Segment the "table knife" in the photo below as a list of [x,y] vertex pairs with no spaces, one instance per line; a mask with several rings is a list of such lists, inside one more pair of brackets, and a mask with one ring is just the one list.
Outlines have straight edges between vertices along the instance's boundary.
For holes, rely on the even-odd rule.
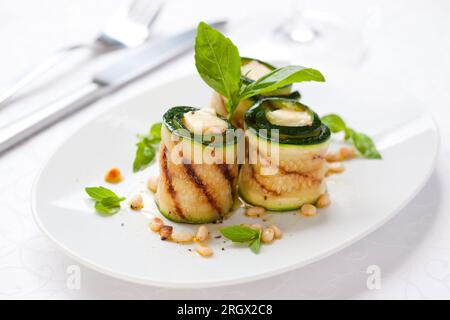
[[[10,148],[39,131],[49,126],[64,117],[111,93],[116,91],[128,84],[167,62],[180,55],[193,47],[196,34],[196,29],[192,29],[177,35],[133,49],[126,56],[121,58],[102,71],[93,76],[92,80],[86,85],[65,97],[51,104],[40,109],[36,112],[0,129],[0,153]],[[220,28],[226,24],[225,20],[209,24],[216,28]]]

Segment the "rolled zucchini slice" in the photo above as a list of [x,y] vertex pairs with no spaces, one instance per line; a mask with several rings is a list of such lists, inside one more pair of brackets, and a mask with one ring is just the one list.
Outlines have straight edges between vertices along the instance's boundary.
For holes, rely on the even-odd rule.
[[284,211],[297,209],[307,203],[315,203],[320,196],[326,192],[325,175],[325,161],[324,157],[329,144],[330,132],[329,128],[321,122],[319,116],[307,106],[295,100],[276,97],[271,97],[260,100],[248,110],[245,116],[246,135],[248,140],[249,154],[247,161],[240,170],[238,189],[240,196],[247,202],[256,206],[260,206],[272,211]]
[[228,121],[216,115],[214,111],[184,106],[172,108],[164,114],[163,120],[159,158],[160,176],[156,194],[156,202],[161,213],[167,218],[175,222],[190,223],[209,223],[223,219],[232,207],[236,196],[236,188],[238,173],[238,167],[236,159],[236,152],[237,138],[233,136],[233,128]]
[[[237,128],[244,128],[244,116],[246,111],[261,98],[265,96],[274,96],[287,97],[287,98],[299,100],[301,96],[298,91],[292,92],[292,85],[287,85],[275,90],[264,94],[264,95],[252,97],[248,99],[241,101],[237,107],[230,122]],[[249,84],[276,69],[276,67],[266,62],[252,58],[241,57],[241,81],[245,84]],[[217,113],[223,116],[227,116],[228,114],[225,106],[224,99],[222,96],[215,92],[214,91],[211,101],[211,107],[216,110]]]

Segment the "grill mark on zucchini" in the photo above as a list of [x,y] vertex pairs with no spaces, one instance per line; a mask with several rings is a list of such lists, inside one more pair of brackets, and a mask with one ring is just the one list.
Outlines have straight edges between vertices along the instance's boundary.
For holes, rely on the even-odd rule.
[[[313,183],[318,184],[322,183],[322,179],[315,178],[315,177],[307,173],[296,171],[291,171],[284,168],[283,166],[274,164],[271,160],[267,158],[264,154],[260,152],[259,148],[257,146],[256,151],[257,157],[263,159],[267,162],[272,166],[276,167],[281,175],[297,175],[305,179],[311,180]],[[311,160],[318,159],[322,159],[324,158],[320,155],[314,155]],[[262,185],[257,180],[257,179],[254,180],[258,182],[258,184]],[[254,175],[253,166],[252,168],[253,175]],[[309,160],[304,160],[307,161]]]
[[228,165],[226,164],[217,164],[219,168],[220,171],[226,180],[228,181],[230,187],[231,189],[234,181],[234,176],[229,169]]
[[267,187],[261,182],[257,179],[257,176],[254,170],[253,166],[251,166],[252,176],[251,178],[263,189],[263,191],[272,195],[279,196],[281,193],[275,190],[271,189]]
[[214,198],[210,193],[208,189],[207,185],[205,185],[201,178],[197,175],[194,168],[191,164],[185,163],[184,162],[184,167],[188,176],[189,176],[194,183],[198,189],[200,189],[207,199],[209,203],[218,214],[220,217],[221,215],[221,211],[217,204],[216,200]]
[[175,213],[181,218],[186,221],[186,218],[182,212],[182,210],[178,202],[176,191],[174,188],[168,168],[167,161],[167,148],[165,147],[163,152],[162,155],[162,161],[161,165],[163,174],[165,179],[167,183],[167,188],[168,192],[171,197],[174,204],[175,209]]
[[285,169],[281,166],[278,166],[279,170],[282,175],[295,175],[299,176],[304,179],[309,180],[310,180],[314,183],[318,184],[322,183],[322,179],[317,178],[310,174],[301,172],[293,171],[289,171]]

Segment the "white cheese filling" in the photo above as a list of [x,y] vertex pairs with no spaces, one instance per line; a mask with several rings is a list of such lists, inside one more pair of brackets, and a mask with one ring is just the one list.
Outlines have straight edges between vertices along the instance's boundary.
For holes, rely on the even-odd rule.
[[278,109],[276,110],[267,112],[266,116],[269,122],[274,125],[285,126],[308,126],[312,124],[312,118],[309,113],[305,112],[296,111],[291,109]]
[[267,74],[271,72],[270,68],[269,68],[263,64],[257,61],[253,60],[242,66],[241,67],[241,74],[246,77],[252,80],[256,80]]
[[195,134],[221,134],[229,127],[226,121],[217,117],[214,112],[210,109],[202,109],[198,111],[192,111],[185,114],[183,120],[186,127],[189,131]]

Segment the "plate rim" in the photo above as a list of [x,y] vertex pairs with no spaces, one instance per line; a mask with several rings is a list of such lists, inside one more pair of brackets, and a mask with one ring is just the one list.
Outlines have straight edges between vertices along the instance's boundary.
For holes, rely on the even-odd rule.
[[[120,280],[136,284],[164,288],[213,288],[243,284],[272,277],[292,271],[326,258],[354,244],[378,229],[394,217],[410,203],[425,186],[435,170],[439,153],[441,141],[439,129],[438,125],[430,111],[427,109],[421,109],[422,114],[430,120],[436,136],[436,147],[431,165],[423,180],[416,188],[396,209],[379,221],[350,239],[343,242],[338,246],[313,257],[290,265],[248,276],[235,277],[230,279],[207,281],[199,281],[173,282],[153,280],[135,276],[130,276],[122,272],[115,271],[105,266],[101,266],[77,254],[56,239],[46,228],[40,219],[37,208],[37,187],[41,177],[48,164],[54,157],[60,149],[66,143],[80,132],[105,115],[107,111],[112,109],[120,105],[144,95],[149,91],[165,86],[170,83],[195,76],[195,74],[188,74],[163,82],[162,84],[148,87],[116,101],[112,105],[101,112],[73,132],[60,143],[55,148],[48,156],[39,169],[32,183],[31,196],[31,200],[30,204],[33,218],[42,233],[55,244],[60,248],[62,252],[77,262],[95,271]],[[419,103],[423,106],[424,103],[401,88],[398,89],[411,96]],[[371,73],[358,71],[364,75],[371,75]]]

